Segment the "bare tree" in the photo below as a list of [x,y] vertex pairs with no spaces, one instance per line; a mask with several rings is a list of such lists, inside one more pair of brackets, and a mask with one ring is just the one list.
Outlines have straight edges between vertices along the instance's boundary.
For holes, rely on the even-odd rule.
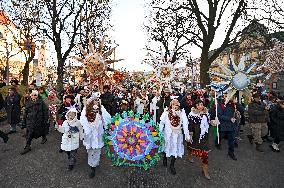
[[[192,18],[188,12],[183,10],[179,11],[175,11],[171,9],[164,9],[160,7],[166,2],[162,0],[152,0],[147,6],[154,8],[150,10],[150,14],[146,18],[147,20],[144,25],[144,29],[148,35],[148,40],[149,44],[146,46],[146,50],[156,53],[161,53],[157,47],[162,46],[165,52],[164,55],[166,62],[170,55],[170,51],[174,53],[171,59],[172,64],[173,63],[182,57],[188,51],[186,47],[193,42],[197,38],[193,37],[188,39],[189,32],[191,32],[190,28],[194,26],[194,22],[192,22]],[[176,4],[176,2],[169,2],[169,6],[173,8]],[[153,45],[153,41],[156,42]]]
[[[190,21],[194,21],[195,24],[190,24],[196,27],[191,27],[188,33],[187,38],[191,40],[192,43],[201,49],[201,57],[200,72],[201,86],[203,87],[210,83],[208,71],[211,64],[220,54],[223,50],[236,42],[241,33],[243,27],[244,29],[244,23],[247,23],[257,17],[260,21],[262,17],[260,7],[261,3],[265,3],[265,1],[257,2],[253,0],[205,0],[201,1],[193,0],[182,0],[184,1],[175,2],[173,6],[170,2],[172,1],[163,1],[163,6],[158,7],[161,9],[168,12],[168,17],[171,17],[171,12],[184,11],[188,12],[188,17],[191,17]],[[222,40],[221,44],[214,50],[211,49],[213,43],[217,38]],[[272,9],[268,9],[267,13],[273,14]],[[218,34],[222,30],[222,35]],[[195,40],[190,39],[195,36]],[[168,7],[164,5],[168,3]]]

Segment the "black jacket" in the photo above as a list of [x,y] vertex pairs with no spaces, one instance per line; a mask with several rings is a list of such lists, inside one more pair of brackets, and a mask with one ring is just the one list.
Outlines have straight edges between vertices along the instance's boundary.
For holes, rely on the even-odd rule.
[[28,131],[32,133],[34,139],[48,134],[49,125],[48,124],[48,110],[45,104],[41,99],[37,99],[36,101],[28,101],[26,105],[26,123]]
[[5,102],[5,106],[7,114],[8,123],[11,124],[16,124],[20,123],[21,119],[20,118],[21,113],[20,100],[21,98],[19,94],[17,93],[15,93],[15,95],[12,100],[9,94],[6,98]]

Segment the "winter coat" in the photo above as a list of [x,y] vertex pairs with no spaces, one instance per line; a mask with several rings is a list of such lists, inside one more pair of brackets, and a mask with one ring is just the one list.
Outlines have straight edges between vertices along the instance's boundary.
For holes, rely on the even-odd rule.
[[104,128],[107,124],[111,123],[111,117],[110,115],[102,105],[102,115],[101,115],[98,113],[94,122],[89,122],[86,116],[86,108],[85,106],[81,114],[80,121],[84,131],[84,139],[83,144],[86,148],[87,150],[90,149],[99,149],[103,147],[104,145],[103,136],[104,132]]
[[[58,131],[64,134],[62,136],[61,148],[62,150],[67,151],[71,151],[75,150],[79,148],[79,142],[80,138],[82,141],[83,137],[83,130],[79,120],[75,117],[75,119],[71,121],[65,120],[62,125],[63,126],[59,126]],[[77,115],[77,111],[75,111],[76,113]],[[68,115],[68,112],[67,113]]]
[[17,93],[16,92],[12,100],[11,101],[11,97],[9,95],[6,97],[5,104],[7,115],[8,123],[11,124],[16,124],[20,123],[21,119],[20,117],[21,113],[20,99],[21,99],[20,95]]
[[170,106],[171,99],[169,95],[168,97],[161,97],[159,101],[157,101],[156,106],[158,107],[157,114],[157,121],[160,120],[161,116],[164,111],[165,108]]
[[27,130],[32,133],[33,137],[34,138],[38,138],[42,136],[44,136],[48,134],[49,126],[47,122],[48,120],[48,111],[47,107],[43,101],[39,98],[35,101],[31,101],[33,100],[28,101],[25,108],[26,108],[26,120]]
[[188,116],[188,115],[191,111],[191,109],[193,105],[193,100],[192,99],[188,100],[186,95],[185,97],[183,97],[180,103],[181,104],[181,108],[185,110],[186,115]]
[[248,109],[249,121],[251,123],[267,123],[268,121],[268,117],[269,115],[267,110],[265,110],[266,105],[262,102],[257,103],[254,101],[248,105]]
[[[193,108],[192,107],[191,111],[188,116],[189,126],[189,132],[192,137],[193,142],[192,143],[188,143],[188,145],[190,148],[208,151],[209,149],[209,141],[208,137],[209,133],[209,128],[210,116],[206,107],[203,111],[198,111],[197,109]],[[201,137],[200,135],[202,131],[201,130],[201,124],[202,126],[202,130],[204,131],[204,135]]]
[[271,123],[270,121],[271,129],[271,135],[272,137],[280,139],[280,141],[284,141],[284,108],[283,110],[280,106],[276,106],[276,107],[272,109],[271,114]]
[[107,92],[105,93],[100,96],[101,100],[101,104],[105,107],[106,111],[112,115],[115,115],[113,114],[113,110],[114,96],[109,92]]
[[176,157],[182,157],[184,154],[184,146],[183,144],[184,140],[183,135],[184,133],[185,137],[189,137],[188,124],[188,120],[186,116],[184,109],[180,111],[180,123],[177,127],[173,127],[169,118],[169,111],[165,110],[162,115],[160,120],[159,131],[164,133],[165,144],[164,148],[164,152],[165,152],[167,157],[173,156]]
[[0,95],[0,122],[1,122],[5,121],[7,117],[6,118],[7,114],[6,111],[4,107],[5,107],[5,102],[3,98],[1,92]]
[[220,103],[219,103],[217,107],[217,109],[218,115],[217,115],[220,122],[219,129],[219,131],[234,131],[236,130],[237,122],[233,123],[231,120],[231,118],[235,118],[235,109],[231,104],[227,104],[224,108],[223,110]]

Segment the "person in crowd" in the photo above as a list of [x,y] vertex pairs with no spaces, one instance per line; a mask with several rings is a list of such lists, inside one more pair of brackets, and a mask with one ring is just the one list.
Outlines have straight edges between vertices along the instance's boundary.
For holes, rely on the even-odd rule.
[[159,120],[161,116],[164,111],[164,109],[170,106],[171,98],[171,92],[169,88],[165,88],[160,98],[161,99],[157,101],[157,108],[158,106],[157,115],[157,120]]
[[226,135],[228,139],[228,155],[231,159],[236,160],[238,160],[237,159],[234,152],[235,144],[234,146],[235,140],[235,132],[237,124],[236,119],[236,110],[237,112],[236,105],[236,99],[234,96],[226,105],[222,102],[225,100],[219,101],[217,108],[218,118],[220,122],[219,129],[219,143],[218,145],[218,140],[214,141],[216,142],[217,149],[221,149],[221,141]]
[[145,106],[142,95],[139,93],[138,92],[137,97],[134,102],[134,106],[135,112],[140,114],[141,116],[144,112],[144,104]]
[[39,96],[43,101],[49,96],[47,91],[46,91],[45,87],[41,87],[38,89],[39,95]]
[[64,121],[66,117],[66,114],[68,110],[68,108],[73,107],[75,105],[77,107],[79,106],[75,103],[74,99],[76,98],[72,95],[66,95],[63,100],[63,102],[59,108],[58,110],[59,118],[59,119]]
[[91,178],[95,177],[96,168],[99,164],[101,152],[101,148],[104,146],[103,137],[104,132],[104,128],[107,124],[111,122],[111,116],[106,110],[100,103],[99,94],[94,94],[88,101],[81,114],[80,121],[84,131],[84,139],[83,143],[87,150],[88,156],[88,164],[91,168],[91,172],[89,175],[90,179]]
[[183,97],[181,101],[181,108],[184,109],[187,115],[188,117],[188,115],[191,111],[191,109],[193,106],[192,94],[191,90],[187,90],[186,94],[187,95]]
[[86,100],[85,93],[84,89],[80,89],[76,96],[74,100],[76,104],[77,104],[80,111],[81,112],[83,108],[86,103]]
[[1,88],[5,86],[6,86],[6,82],[5,81],[1,79],[0,82],[0,88]]
[[191,162],[193,162],[192,157],[193,156],[194,156],[198,157],[201,161],[202,167],[202,171],[205,177],[209,180],[211,179],[211,178],[208,171],[208,163],[209,141],[208,137],[209,133],[209,128],[210,116],[207,109],[204,105],[204,102],[199,99],[197,99],[194,103],[194,104],[188,116],[189,122],[189,132],[190,136],[191,136],[187,146],[188,152],[188,157]]
[[[8,143],[7,142],[9,138],[7,134],[0,130],[0,137],[3,139],[4,143]],[[4,104],[5,106],[4,101],[4,100],[1,93],[0,94],[0,110],[4,109]],[[4,119],[4,117],[1,117],[1,118],[0,120],[1,124]],[[1,114],[2,116],[2,113]]]
[[8,96],[6,98],[5,103],[5,107],[7,114],[8,123],[9,123],[11,127],[9,133],[7,134],[11,134],[16,133],[16,128],[18,123],[19,124],[21,121],[21,117],[20,119],[21,111],[20,102],[21,98],[16,89],[17,88],[11,87],[8,92]]
[[101,101],[103,106],[104,106],[108,113],[111,113],[109,114],[114,115],[113,110],[114,101],[114,97],[110,91],[110,87],[109,85],[105,85],[103,88],[104,92],[101,96]]
[[153,90],[152,92],[154,96],[151,101],[150,106],[150,114],[153,115],[153,120],[155,123],[159,123],[156,121],[158,120],[157,117],[157,112],[159,108],[157,105],[157,103],[160,99],[160,95],[158,91],[157,90]]
[[45,144],[47,140],[46,136],[48,133],[49,128],[48,121],[48,111],[47,107],[43,101],[39,96],[39,94],[37,90],[33,90],[30,95],[32,99],[28,101],[25,108],[26,108],[26,114],[27,132],[26,145],[24,149],[21,153],[21,155],[23,155],[31,151],[31,143],[34,138],[36,139],[40,137],[42,137],[42,139],[41,144]]
[[253,95],[253,101],[249,104],[248,109],[249,121],[252,134],[253,135],[248,135],[248,137],[251,143],[253,141],[256,145],[256,150],[260,152],[263,152],[261,146],[263,142],[262,137],[264,137],[268,132],[268,128],[267,124],[269,116],[268,110],[270,109],[260,100],[260,96],[257,93]]
[[165,144],[164,148],[163,163],[163,164],[166,168],[167,164],[167,157],[170,157],[171,160],[170,165],[170,172],[173,176],[174,175],[176,174],[175,163],[177,157],[182,157],[184,154],[184,149],[183,140],[184,142],[183,133],[185,136],[185,141],[189,141],[190,137],[188,127],[188,120],[186,116],[185,111],[180,109],[180,104],[177,99],[175,99],[170,102],[169,108],[165,108],[163,113],[160,119],[159,131],[163,133],[164,133]]
[[56,121],[58,108],[60,107],[61,103],[61,101],[57,98],[56,93],[56,91],[55,90],[51,90],[48,95],[48,96],[44,101],[44,102],[48,109],[48,122],[51,127],[56,127]]
[[76,156],[77,150],[79,147],[79,142],[80,138],[82,141],[83,137],[83,130],[79,120],[77,118],[77,112],[76,108],[71,108],[67,111],[66,115],[66,119],[61,126],[58,127],[58,131],[62,133],[62,136],[61,149],[67,153],[68,159],[68,169],[71,171],[74,167],[76,163]]
[[270,146],[273,152],[280,152],[279,145],[280,141],[283,141],[284,139],[284,100],[279,100],[278,103],[278,105],[271,109],[271,135],[274,139],[273,143]]

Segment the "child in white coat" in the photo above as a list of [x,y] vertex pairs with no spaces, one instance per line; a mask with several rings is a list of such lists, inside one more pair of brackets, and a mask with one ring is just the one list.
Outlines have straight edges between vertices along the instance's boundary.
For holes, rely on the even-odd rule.
[[66,118],[62,125],[58,127],[58,131],[64,134],[62,136],[61,149],[67,153],[68,157],[68,162],[69,166],[68,169],[71,170],[73,169],[76,162],[76,156],[77,150],[79,147],[79,142],[80,138],[82,141],[83,137],[83,132],[82,127],[79,120],[77,118],[77,110],[74,108],[70,108],[72,109],[69,109],[65,116]]
[[103,137],[104,131],[104,127],[109,123],[111,123],[111,116],[106,110],[100,103],[99,99],[99,95],[95,95],[90,98],[87,103],[86,107],[84,107],[82,112],[81,114],[80,121],[83,127],[84,131],[84,139],[83,143],[85,146],[87,150],[88,156],[88,164],[91,168],[91,172],[89,175],[90,178],[93,178],[95,175],[95,170],[96,168],[99,164],[100,159],[101,149],[104,145]]

